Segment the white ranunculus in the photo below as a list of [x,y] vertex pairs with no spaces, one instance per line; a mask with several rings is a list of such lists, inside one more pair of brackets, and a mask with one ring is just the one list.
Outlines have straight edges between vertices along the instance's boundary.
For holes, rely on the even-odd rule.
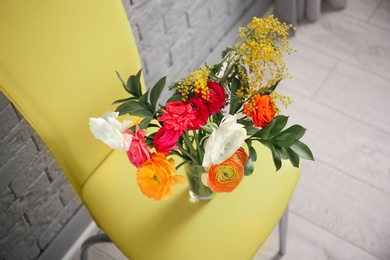
[[205,149],[205,153],[202,166],[206,168],[214,164],[219,164],[231,157],[244,142],[247,134],[246,130],[242,124],[237,123],[237,115],[227,115],[221,122],[220,126],[215,130],[212,133],[209,138],[206,142]]
[[123,132],[130,126],[132,122],[127,120],[121,122],[116,119],[120,113],[116,112],[106,112],[102,117],[98,118],[90,118],[89,121],[90,129],[94,136],[109,146],[114,149],[123,150],[127,151],[129,148],[132,141],[132,135]]

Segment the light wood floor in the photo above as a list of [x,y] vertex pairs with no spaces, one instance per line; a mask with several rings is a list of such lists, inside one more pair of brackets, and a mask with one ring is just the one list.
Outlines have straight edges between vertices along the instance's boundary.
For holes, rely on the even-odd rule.
[[[288,244],[284,260],[340,259],[345,260],[390,259],[390,0],[350,0],[346,9],[341,11],[323,11],[320,22],[299,24],[296,34],[291,41],[297,52],[287,58],[288,66],[295,79],[285,80],[279,92],[290,95],[295,102],[284,113],[289,114],[291,123],[300,123],[308,129],[305,141],[312,149],[316,158],[315,162],[303,161],[302,166],[302,176],[290,205]],[[252,260],[281,259],[278,255],[278,237],[276,229]],[[126,259],[111,244],[97,246],[90,251],[90,259]],[[240,22],[245,23],[252,12]]]

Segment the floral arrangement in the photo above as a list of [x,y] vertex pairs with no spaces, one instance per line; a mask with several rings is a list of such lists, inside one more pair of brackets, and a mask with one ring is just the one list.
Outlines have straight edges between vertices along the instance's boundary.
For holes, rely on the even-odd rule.
[[[214,192],[231,192],[237,187],[245,175],[251,175],[254,169],[253,163],[257,158],[257,153],[251,144],[257,141],[268,147],[271,151],[276,170],[280,170],[283,159],[290,161],[293,166],[298,167],[300,158],[314,160],[310,148],[299,140],[307,130],[298,124],[285,129],[288,117],[281,115],[278,102],[286,107],[292,102],[288,97],[277,94],[275,90],[281,80],[290,77],[283,59],[283,53],[289,54],[293,51],[288,40],[288,30],[293,27],[280,22],[272,16],[262,19],[255,17],[246,27],[240,28],[236,43],[223,51],[221,62],[211,66],[201,66],[185,78],[173,83],[169,87],[173,94],[165,104],[157,104],[165,85],[165,77],[161,79],[151,88],[143,94],[140,81],[141,71],[131,76],[125,83],[117,72],[125,90],[131,95],[127,98],[115,101],[114,104],[120,104],[114,112],[108,112],[100,118],[90,118],[90,128],[94,136],[113,148],[126,151],[129,160],[137,169],[137,182],[143,194],[156,200],[172,197],[175,184],[185,183],[185,176],[177,174],[177,169],[184,164],[204,166],[204,172],[201,177],[202,182]],[[136,123],[124,120],[119,122],[117,116],[126,114],[143,118]],[[171,155],[179,156],[183,160],[176,167]]]

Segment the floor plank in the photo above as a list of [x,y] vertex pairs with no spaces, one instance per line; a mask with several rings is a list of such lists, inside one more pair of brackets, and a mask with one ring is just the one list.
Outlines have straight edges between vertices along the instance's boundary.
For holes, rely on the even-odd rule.
[[[314,164],[306,164],[304,173],[301,178],[290,205],[290,210],[314,224],[334,234],[344,240],[381,259],[390,259],[390,220],[384,219],[384,216],[390,216],[390,195],[384,193],[375,188],[368,186],[363,182],[336,169],[324,163],[318,161]],[[355,259],[351,256],[343,259]]]
[[348,1],[347,6],[348,7],[341,11],[342,12],[364,21],[368,21],[373,14],[377,11],[377,8],[381,0],[369,0],[371,1],[363,0],[354,0],[352,1]]
[[322,86],[315,99],[323,104],[330,105],[340,112],[346,114],[351,117],[390,133],[390,116],[384,116],[384,111],[390,111],[390,80],[370,72],[344,62],[340,62],[331,75]]
[[[284,113],[290,116],[291,123],[298,123],[304,126],[308,129],[303,141],[310,145],[316,159],[326,163],[367,183],[367,185],[373,186],[381,190],[386,193],[390,194],[390,180],[388,174],[390,167],[390,135],[365,122],[359,121],[335,109],[333,105],[339,105],[331,103],[324,105],[292,92],[284,92],[294,99],[294,103]],[[382,115],[386,116],[385,110]]]
[[341,13],[337,17],[334,11],[322,15],[320,21],[310,24],[304,24],[298,28],[296,36],[301,41],[326,54],[348,62],[388,78],[390,78],[390,32],[376,27],[353,17]]
[[299,37],[293,37],[291,40],[291,46],[297,50],[289,55],[285,55],[285,59],[289,73],[294,77],[291,79],[286,79],[280,83],[280,88],[285,88],[294,89],[304,96],[313,97],[319,90],[322,84],[327,78],[336,65],[338,61],[336,58],[325,54],[317,50],[312,48],[299,40]]
[[278,254],[278,243],[279,239],[277,229],[274,230],[266,242],[254,257],[253,260],[278,260],[282,259],[287,260],[324,260],[335,259],[346,260],[350,259],[357,260],[379,260],[376,257],[353,245],[325,230],[313,224],[296,214],[290,212],[289,217],[289,225],[287,243],[287,249],[286,253],[283,257]]
[[377,8],[372,15],[369,20],[370,24],[376,25],[377,27],[390,31],[390,0],[382,0]]

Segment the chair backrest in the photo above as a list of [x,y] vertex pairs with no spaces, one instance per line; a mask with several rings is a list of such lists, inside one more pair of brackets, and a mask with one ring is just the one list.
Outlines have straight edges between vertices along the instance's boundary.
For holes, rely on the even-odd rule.
[[89,130],[89,117],[97,117],[112,109],[111,102],[127,95],[115,73],[116,70],[126,79],[131,74],[136,74],[141,67],[138,52],[128,20],[120,0],[69,0],[65,1],[51,0],[30,1],[16,0],[1,0],[0,8],[0,88],[43,139],[58,161],[78,193],[83,184],[112,150],[93,137]]

